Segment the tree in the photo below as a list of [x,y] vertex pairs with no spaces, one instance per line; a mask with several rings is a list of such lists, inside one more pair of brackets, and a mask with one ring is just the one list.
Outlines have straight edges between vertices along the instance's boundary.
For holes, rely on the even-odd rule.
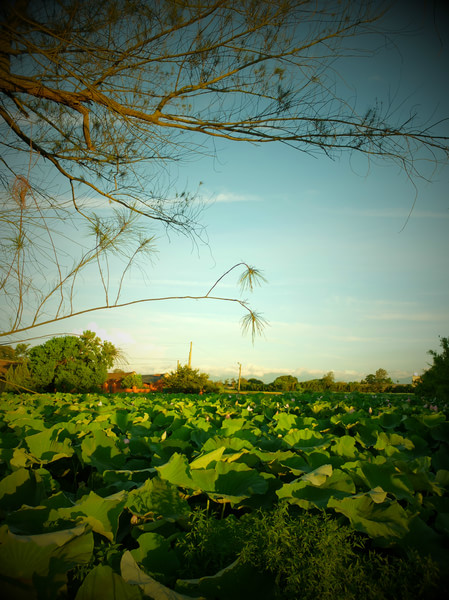
[[249,378],[242,389],[244,390],[253,391],[263,391],[265,387],[265,385],[263,381],[256,378]]
[[107,341],[102,342],[92,331],[85,331],[79,336],[66,336],[53,338],[41,345],[33,347],[29,352],[27,365],[31,375],[31,384],[36,391],[45,392],[61,391],[70,392],[80,392],[95,391],[99,389],[106,379],[108,370],[113,364],[118,352],[114,345]]
[[[437,123],[420,123],[413,111],[403,121],[395,120],[395,112],[379,103],[358,111],[354,100],[337,94],[335,58],[354,56],[357,36],[380,33],[387,2],[322,0],[217,0],[205,3],[188,0],[8,0],[0,8],[0,106],[2,157],[0,164],[0,221],[3,232],[0,248],[0,289],[6,309],[1,335],[13,336],[43,325],[94,310],[161,299],[152,297],[130,298],[123,296],[124,282],[133,265],[146,265],[155,252],[155,235],[141,221],[202,238],[201,207],[194,190],[173,190],[172,164],[211,151],[216,139],[259,144],[284,143],[302,152],[334,156],[346,150],[396,162],[410,174],[415,172],[415,159],[429,158],[434,161],[447,154],[448,142]],[[77,306],[75,292],[83,272],[95,268],[104,299],[99,305]],[[243,326],[256,334],[264,324],[259,315],[238,297],[215,297],[211,293],[215,286],[197,298],[238,303],[245,311]],[[261,274],[244,262],[246,281],[254,283]],[[87,234],[72,236],[57,226],[63,223]],[[112,256],[123,261],[119,272],[109,268]]]
[[218,392],[220,386],[209,380],[208,374],[200,373],[198,369],[193,369],[187,365],[183,366],[178,364],[176,371],[172,371],[165,377],[163,387],[164,391],[174,393],[186,393],[199,394],[205,392]]
[[3,367],[0,371],[0,391],[25,391],[29,390],[30,380],[30,373],[27,364],[28,348],[28,344],[18,343],[15,348],[7,345],[0,346],[0,361],[4,363]]
[[126,389],[135,387],[138,388],[142,388],[143,383],[142,381],[142,377],[140,374],[132,373],[127,375],[122,379],[121,383],[121,387],[122,387]]
[[387,371],[382,368],[378,368],[375,374],[370,374],[365,377],[366,378],[360,382],[370,386],[371,391],[379,392],[384,390],[387,385],[393,384],[392,380],[389,376]]
[[430,349],[428,353],[433,357],[433,363],[428,370],[424,372],[414,391],[416,395],[434,399],[439,402],[449,400],[449,337],[440,337],[440,344],[442,348],[442,352],[437,352]]
[[329,371],[331,372],[326,373],[321,380],[323,385],[324,390],[328,390],[332,389],[333,385],[334,385],[335,379],[333,371]]
[[273,382],[273,388],[277,390],[284,391],[295,391],[298,385],[298,380],[296,377],[289,375],[284,375],[276,378]]

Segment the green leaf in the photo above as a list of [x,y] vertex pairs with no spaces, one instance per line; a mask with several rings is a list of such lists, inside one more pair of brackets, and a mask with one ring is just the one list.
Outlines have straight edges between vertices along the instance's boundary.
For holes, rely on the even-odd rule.
[[298,429],[298,420],[296,416],[292,414],[282,412],[274,416],[272,420],[276,421],[276,426],[273,431],[277,434],[284,432],[288,432],[292,429]]
[[344,435],[334,440],[330,450],[339,456],[347,458],[355,458],[358,454],[355,445],[356,441],[354,437],[348,435]]
[[[140,569],[130,551],[125,551],[122,557],[120,567],[121,573],[124,580],[133,586],[138,586],[143,592],[145,596],[155,600],[204,600],[204,598],[193,598],[174,591],[160,583]],[[76,600],[84,600],[77,597]]]
[[14,510],[20,508],[23,504],[33,505],[37,505],[45,495],[45,487],[42,478],[36,473],[24,468],[20,468],[4,478],[0,481],[0,508],[6,510]]
[[313,485],[318,486],[322,485],[326,480],[326,479],[332,475],[332,467],[330,464],[326,464],[319,467],[313,471],[309,473],[302,475],[300,479],[304,482],[309,483]]
[[147,479],[143,485],[137,489],[129,492],[126,502],[126,506],[134,515],[152,517],[155,519],[162,517],[169,519],[177,519],[189,512],[190,508],[186,500],[182,498],[176,486],[164,479],[156,477],[152,479]]
[[49,463],[64,457],[69,457],[73,455],[73,449],[71,445],[70,439],[66,438],[59,442],[59,434],[63,431],[60,427],[56,426],[54,427],[26,437],[25,441],[32,455],[42,463]]
[[126,503],[126,497],[124,492],[109,497],[103,498],[91,491],[87,496],[85,496],[72,507],[59,509],[56,514],[61,518],[70,518],[89,525],[94,531],[107,538],[110,542],[114,542],[118,527],[118,523],[120,515]]
[[364,532],[374,538],[382,538],[387,541],[393,541],[402,538],[408,533],[410,518],[401,506],[395,501],[388,503],[386,502],[379,504],[373,501],[369,494],[363,494],[356,497],[350,497],[341,499],[331,498],[328,504],[328,508],[334,508],[335,511],[344,514],[350,521],[353,527],[358,531]]
[[124,468],[126,457],[117,446],[115,439],[109,436],[101,430],[98,429],[90,432],[88,436],[83,439],[81,446],[81,457],[84,462],[93,466],[101,473],[106,470],[118,470]]
[[201,469],[206,468],[213,462],[219,461],[226,449],[223,445],[221,447],[201,455],[190,463],[190,469]]
[[189,489],[198,489],[190,474],[190,467],[187,459],[185,456],[175,452],[170,458],[168,462],[161,466],[157,467],[157,470],[161,478],[166,480],[175,485]]
[[300,430],[294,430],[284,436],[283,441],[290,446],[300,449],[308,450],[310,449],[326,447],[330,445],[329,439],[318,432],[310,429],[302,429]]
[[[347,474],[340,470],[334,470],[329,477],[324,478],[320,485],[312,485],[304,476],[293,482],[284,484],[276,493],[280,499],[285,498],[289,503],[298,505],[306,509],[315,508],[326,508],[330,498],[342,498],[355,493],[355,485],[351,477]],[[318,473],[312,480],[318,482],[322,480]]]
[[36,574],[47,577],[51,569],[61,572],[69,570],[77,564],[86,563],[91,559],[93,548],[93,536],[91,532],[86,532],[86,527],[82,525],[61,531],[35,535],[18,535],[11,533],[5,524],[0,530],[0,573],[4,576],[19,580],[29,580]]
[[409,502],[413,502],[414,492],[413,484],[405,473],[398,472],[394,465],[389,463],[378,465],[365,461],[359,463],[361,467],[356,469],[357,474],[365,483],[369,489],[380,487],[385,491],[394,495],[399,500],[405,499]]
[[203,595],[207,598],[212,598],[215,600],[248,600],[253,598],[259,600],[270,600],[278,596],[275,584],[272,578],[267,574],[261,573],[249,565],[243,564],[238,559],[214,575],[204,577],[196,579],[177,579],[175,589],[182,593]]
[[156,533],[150,532],[141,534],[138,539],[139,548],[131,550],[132,557],[144,567],[146,571],[155,574],[157,573],[167,575],[173,575],[180,566],[176,553],[171,548],[170,543],[162,536]]
[[102,598],[109,600],[141,600],[142,596],[140,589],[127,583],[124,578],[114,572],[110,566],[106,565],[98,565],[89,572],[78,591],[74,600],[98,600]]

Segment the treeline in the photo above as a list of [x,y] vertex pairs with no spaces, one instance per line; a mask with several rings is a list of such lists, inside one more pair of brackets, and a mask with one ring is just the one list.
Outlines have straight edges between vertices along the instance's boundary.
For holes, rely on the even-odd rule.
[[385,369],[378,369],[375,374],[368,374],[364,380],[351,382],[335,381],[334,372],[329,372],[320,378],[299,382],[297,378],[291,375],[285,375],[277,377],[273,382],[267,383],[255,378],[245,379],[240,379],[240,386],[238,380],[230,380],[224,382],[225,387],[247,391],[286,392],[290,391],[301,392],[336,392],[395,393],[413,393],[415,388],[412,384],[402,384],[394,383]]

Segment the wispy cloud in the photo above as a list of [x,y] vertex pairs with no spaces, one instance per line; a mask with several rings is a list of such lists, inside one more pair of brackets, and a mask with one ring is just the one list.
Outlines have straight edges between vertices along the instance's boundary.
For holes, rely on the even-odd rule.
[[210,194],[210,196],[202,197],[202,200],[207,203],[232,203],[239,202],[237,203],[246,202],[260,202],[263,200],[259,196],[251,194],[241,194],[230,192],[225,191],[217,194]]
[[449,313],[442,313],[420,312],[411,313],[393,312],[383,312],[376,314],[368,315],[364,318],[371,320],[392,321],[401,321],[424,322],[436,322],[449,319]]

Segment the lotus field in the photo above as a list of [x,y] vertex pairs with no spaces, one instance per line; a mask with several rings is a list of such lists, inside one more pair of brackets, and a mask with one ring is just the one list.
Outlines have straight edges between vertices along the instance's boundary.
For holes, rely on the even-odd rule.
[[289,598],[349,599],[354,598],[441,598],[447,583],[449,557],[449,425],[446,406],[428,405],[412,395],[322,394],[276,394],[189,396],[162,394],[137,395],[64,394],[0,395],[0,588],[5,599],[127,599],[181,600],[187,598],[234,600]]

